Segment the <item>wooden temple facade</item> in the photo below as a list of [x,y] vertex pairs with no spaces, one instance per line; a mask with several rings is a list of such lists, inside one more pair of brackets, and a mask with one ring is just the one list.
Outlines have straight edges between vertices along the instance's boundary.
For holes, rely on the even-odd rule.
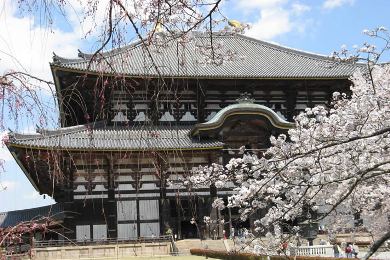
[[[205,62],[202,57],[209,54],[198,46],[207,46],[209,35],[197,34],[193,41],[184,44],[178,40],[172,40],[164,44],[154,43],[146,49],[140,42],[104,53],[101,57],[91,60],[92,55],[79,53],[79,59],[66,59],[55,55],[51,67],[57,91],[61,122],[61,128],[53,130],[38,129],[36,134],[24,135],[11,132],[8,147],[30,181],[39,192],[53,197],[64,209],[62,232],[65,237],[81,241],[85,239],[99,240],[110,238],[127,239],[163,235],[171,232],[181,238],[214,236],[213,231],[220,237],[222,228],[230,231],[228,226],[212,230],[203,223],[203,217],[224,218],[228,223],[237,212],[218,212],[211,207],[212,200],[218,197],[226,197],[234,191],[229,189],[221,190],[206,186],[196,190],[188,190],[178,184],[182,179],[191,174],[192,169],[213,163],[225,163],[234,156],[240,156],[239,148],[244,146],[260,156],[262,151],[269,146],[269,136],[287,132],[292,126],[293,117],[306,108],[321,105],[328,106],[333,91],[348,91],[350,83],[348,79],[356,68],[355,64],[335,62],[328,58],[287,48],[239,35],[215,34],[213,39],[224,43],[220,49],[213,50],[221,60],[217,62]],[[198,225],[191,225],[191,218],[197,221]],[[224,59],[224,53],[229,53],[229,59]],[[244,224],[229,222],[235,225]]]

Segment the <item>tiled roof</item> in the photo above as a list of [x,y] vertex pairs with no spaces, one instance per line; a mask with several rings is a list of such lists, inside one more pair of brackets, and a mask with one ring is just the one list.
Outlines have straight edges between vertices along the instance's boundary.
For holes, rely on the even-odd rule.
[[207,148],[219,148],[223,146],[223,143],[213,140],[207,141],[200,141],[189,136],[191,127],[187,126],[183,126],[135,127],[106,127],[99,124],[94,125],[96,126],[83,125],[58,129],[50,131],[40,131],[40,134],[30,135],[11,133],[9,139],[8,146],[34,148],[60,149],[79,150],[87,150],[91,149],[100,151],[111,150],[129,151],[156,150],[196,149]]
[[21,222],[29,221],[33,220],[37,220],[43,217],[50,217],[54,220],[61,220],[63,217],[63,208],[62,204],[54,204],[52,205],[35,208],[21,210],[5,212],[0,212],[0,228],[3,228],[13,226]]
[[[282,78],[349,78],[358,65],[351,63],[334,61],[330,58],[321,55],[313,54],[288,48],[236,34],[214,34],[213,38],[214,54],[217,63],[223,64],[214,64],[206,62],[207,53],[211,56],[210,48],[206,50],[205,46],[210,45],[210,38],[207,34],[194,33],[195,39],[184,44],[177,40],[172,40],[151,45],[148,47],[161,76],[169,77],[216,78],[267,78],[271,79]],[[102,59],[90,62],[91,55],[81,53],[79,59],[66,59],[58,56],[54,56],[53,68],[59,67],[79,71],[87,71],[110,74],[117,73],[132,76],[147,76],[154,77],[159,75],[144,46],[139,42],[131,45],[104,53]]]

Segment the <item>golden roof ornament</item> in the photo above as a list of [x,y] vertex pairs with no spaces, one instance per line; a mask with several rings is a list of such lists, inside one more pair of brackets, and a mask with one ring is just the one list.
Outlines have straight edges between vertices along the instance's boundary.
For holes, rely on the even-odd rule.
[[159,20],[156,25],[155,27],[155,31],[156,33],[160,33],[163,32],[164,28],[163,30],[162,22],[163,21]]
[[243,26],[239,21],[235,20],[228,20],[228,25],[232,27],[242,29],[243,27]]

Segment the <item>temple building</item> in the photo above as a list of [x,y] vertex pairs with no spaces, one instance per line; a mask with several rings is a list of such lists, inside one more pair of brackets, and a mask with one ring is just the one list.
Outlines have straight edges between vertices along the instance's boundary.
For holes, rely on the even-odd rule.
[[[336,61],[324,56],[303,52],[236,34],[213,34],[215,46],[211,46],[209,34],[194,33],[194,38],[187,43],[179,38],[166,41],[162,35],[146,48],[141,41],[97,55],[79,53],[79,59],[67,59],[55,55],[50,65],[55,84],[60,113],[61,127],[53,130],[39,129],[32,135],[11,133],[7,146],[30,182],[39,193],[53,197],[62,210],[61,221],[58,231],[68,238],[77,240],[126,239],[163,235],[170,231],[180,238],[211,236],[211,231],[222,237],[221,229],[231,230],[227,226],[212,230],[203,223],[203,217],[224,218],[229,225],[251,225],[247,223],[232,222],[239,212],[219,212],[210,206],[215,197],[226,197],[233,193],[231,189],[218,190],[214,187],[205,187],[195,190],[188,190],[179,185],[180,180],[191,174],[192,169],[213,163],[226,163],[230,158],[240,156],[240,146],[259,155],[270,145],[269,136],[284,133],[293,126],[293,117],[308,107],[319,105],[329,106],[333,91],[348,91],[351,83],[349,78],[356,68],[356,64]],[[190,224],[193,218],[199,225]]]

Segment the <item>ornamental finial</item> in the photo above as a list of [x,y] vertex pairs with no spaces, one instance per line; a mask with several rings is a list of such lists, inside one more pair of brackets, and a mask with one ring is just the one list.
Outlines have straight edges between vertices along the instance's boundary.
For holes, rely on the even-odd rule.
[[53,53],[53,57],[52,60],[53,58],[53,63],[56,64],[60,64],[61,62],[59,57],[54,51]]
[[254,103],[255,99],[253,97],[252,99],[252,94],[247,92],[243,92],[245,93],[242,93],[238,99],[235,100],[239,103]]

